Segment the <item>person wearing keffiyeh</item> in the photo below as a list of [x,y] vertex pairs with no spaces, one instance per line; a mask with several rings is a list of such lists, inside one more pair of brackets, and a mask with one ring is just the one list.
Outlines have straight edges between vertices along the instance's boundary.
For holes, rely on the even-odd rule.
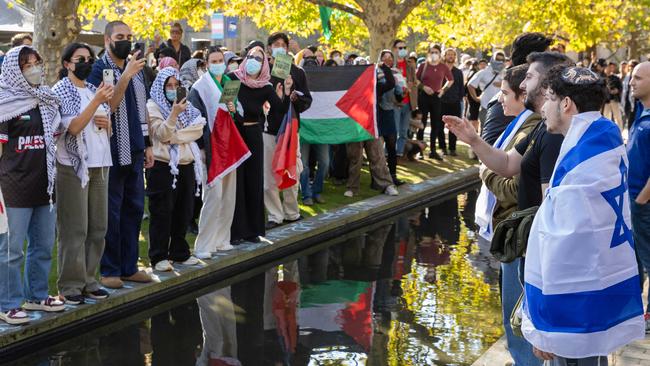
[[[56,214],[53,203],[55,172],[55,134],[61,121],[59,110],[59,100],[49,87],[40,84],[44,77],[41,58],[37,51],[29,46],[20,46],[12,49],[6,55],[0,76],[0,140],[4,150],[0,159],[0,186],[5,198],[9,235],[0,235],[0,315],[0,319],[10,324],[21,324],[29,321],[29,316],[22,310],[63,311],[64,303],[48,295],[48,279],[51,263],[51,254],[55,239],[55,222]],[[23,245],[28,238],[24,277],[21,275],[23,263]]]
[[131,51],[132,32],[126,24],[120,21],[113,21],[106,25],[104,38],[106,51],[103,56],[94,63],[88,82],[97,87],[102,83],[104,70],[111,70],[114,75],[114,94],[110,101],[112,134],[110,142],[113,165],[110,169],[109,176],[108,226],[105,242],[105,248],[100,267],[102,285],[109,288],[120,288],[124,285],[123,280],[138,282],[151,282],[151,276],[138,268],[138,251],[141,223],[144,212],[144,182],[143,167],[148,168],[153,165],[153,153],[150,147],[146,114],[147,91],[142,70],[146,62],[146,58],[138,59],[137,54],[128,62],[126,61]]
[[109,141],[110,125],[108,114],[110,107],[106,104],[113,95],[113,85],[103,84],[97,89],[91,84],[85,81],[91,70],[95,57],[91,47],[84,43],[72,43],[64,50],[62,58],[61,80],[54,85],[53,90],[60,99],[63,131],[57,143],[57,177],[56,194],[57,198],[58,252],[58,291],[68,304],[77,305],[85,302],[85,298],[102,299],[108,297],[108,292],[100,288],[99,284],[95,277],[104,249],[104,239],[107,228],[108,202],[108,182],[109,168],[112,164]]
[[159,72],[152,86],[150,100],[146,103],[151,122],[151,136],[154,154],[154,166],[147,171],[147,194],[149,198],[150,225],[149,234],[149,257],[154,268],[159,271],[168,271],[173,270],[170,260],[186,265],[195,265],[199,261],[190,254],[190,249],[185,237],[193,212],[194,195],[198,195],[198,187],[202,179],[201,154],[195,141],[202,136],[205,121],[198,109],[184,99],[178,100],[175,93],[180,84],[180,75],[174,67],[166,67]]

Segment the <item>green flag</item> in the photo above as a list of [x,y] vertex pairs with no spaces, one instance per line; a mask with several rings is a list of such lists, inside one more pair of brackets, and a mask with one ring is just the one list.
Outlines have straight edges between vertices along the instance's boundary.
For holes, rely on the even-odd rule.
[[320,17],[321,19],[323,30],[323,34],[326,40],[330,39],[332,34],[331,30],[330,17],[331,19],[332,10],[331,8],[324,6],[319,6]]

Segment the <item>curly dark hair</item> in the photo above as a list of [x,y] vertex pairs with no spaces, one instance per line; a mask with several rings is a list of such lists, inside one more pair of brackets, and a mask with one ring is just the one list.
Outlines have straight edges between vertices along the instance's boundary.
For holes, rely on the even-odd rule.
[[542,83],[542,87],[551,90],[555,95],[561,99],[568,97],[574,102],[579,113],[591,111],[600,111],[608,97],[608,92],[604,78],[597,77],[594,82],[586,83],[573,83],[567,80],[565,76],[565,71],[572,68],[564,65],[557,65],[550,69]]

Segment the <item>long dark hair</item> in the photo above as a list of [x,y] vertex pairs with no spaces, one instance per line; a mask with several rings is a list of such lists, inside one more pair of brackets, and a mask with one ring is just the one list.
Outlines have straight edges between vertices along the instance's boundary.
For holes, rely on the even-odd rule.
[[61,59],[61,68],[59,71],[59,80],[63,79],[63,78],[68,76],[68,70],[64,67],[64,62],[71,62],[72,55],[79,49],[84,48],[88,50],[91,58],[95,59],[95,54],[91,48],[87,43],[75,42],[68,45],[64,50]]

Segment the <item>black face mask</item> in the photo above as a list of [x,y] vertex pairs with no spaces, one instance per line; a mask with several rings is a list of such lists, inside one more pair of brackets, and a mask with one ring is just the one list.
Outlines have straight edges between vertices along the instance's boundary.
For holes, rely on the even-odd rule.
[[77,62],[79,63],[75,63],[75,69],[72,73],[74,74],[74,76],[81,80],[86,80],[92,70],[92,66],[93,64],[89,62]]
[[132,48],[132,42],[128,40],[123,40],[119,41],[115,41],[112,43],[110,45],[111,52],[117,57],[120,59],[125,60],[128,56]]

